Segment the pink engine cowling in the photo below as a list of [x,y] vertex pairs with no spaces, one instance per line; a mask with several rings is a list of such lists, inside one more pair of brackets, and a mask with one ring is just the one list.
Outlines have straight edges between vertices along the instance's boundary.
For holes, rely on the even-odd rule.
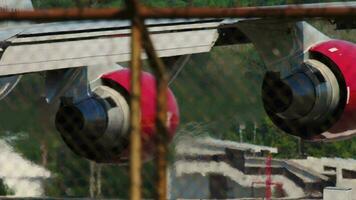
[[356,134],[356,45],[350,42],[339,40],[331,40],[314,45],[310,50],[309,48],[308,57],[300,67],[284,78],[277,72],[267,72],[264,79],[262,90],[263,101],[266,112],[275,125],[282,130],[288,133],[310,141],[327,141],[348,138]]
[[[154,148],[154,143],[156,131],[155,132],[156,109],[156,80],[154,76],[146,72],[142,72],[141,77],[141,117],[142,139],[143,153],[144,159],[149,158],[153,152]],[[173,92],[169,89],[167,92],[167,117],[168,135],[169,133],[168,139],[171,140],[173,139],[175,132],[179,124],[179,108]],[[109,73],[102,76],[102,80],[106,83],[113,84],[117,84],[125,90],[130,95],[130,70],[125,69],[118,71]],[[127,151],[119,158],[121,159],[124,157],[128,157],[128,153]]]
[[350,42],[339,40],[333,40],[316,45],[310,49],[311,53],[317,56],[321,59],[328,65],[331,67],[337,67],[339,72],[338,77],[340,84],[340,95],[344,95],[342,105],[339,109],[342,109],[342,113],[335,122],[332,126],[327,132],[322,134],[322,138],[331,139],[341,139],[351,137],[356,134],[356,44]]
[[[101,85],[93,89],[93,93],[90,98],[85,99],[79,102],[73,103],[63,100],[56,116],[56,127],[66,144],[77,154],[88,159],[101,163],[124,163],[128,162],[129,154],[129,125],[130,107],[129,103],[130,93],[130,70],[124,69],[105,74],[101,78]],[[142,72],[141,77],[141,105],[142,149],[142,160],[150,159],[155,149],[155,139],[156,133],[155,129],[156,111],[156,82],[155,77],[146,72]],[[168,138],[172,140],[179,123],[179,111],[177,103],[172,91],[168,88],[167,95],[167,113]]]

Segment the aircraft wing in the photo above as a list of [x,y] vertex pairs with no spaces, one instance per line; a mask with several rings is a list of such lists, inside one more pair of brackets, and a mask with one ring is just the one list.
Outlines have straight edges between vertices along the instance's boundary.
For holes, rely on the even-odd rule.
[[[78,21],[54,23],[41,24],[12,28],[0,29],[1,50],[0,67],[0,76],[69,68],[98,65],[109,65],[130,60],[130,21],[121,20],[119,21]],[[234,19],[230,20],[216,19],[207,19],[203,20],[199,19],[169,19],[164,20],[145,20],[147,25],[157,52],[160,57],[167,57],[198,53],[209,52],[216,42],[219,44],[224,44],[223,36],[229,32],[221,31],[221,27],[235,26],[241,21],[245,21],[248,19]],[[301,7],[327,7],[348,6],[352,7],[356,6],[356,2],[348,3],[313,4],[301,5]],[[242,42],[248,40],[235,28],[233,34],[240,34],[242,37],[232,43]],[[144,53],[141,57],[145,58]]]
[[[0,61],[0,75],[20,74],[25,73],[76,67],[99,65],[109,65],[130,60],[130,21],[83,21],[81,22],[70,22],[32,25],[32,26],[14,29],[8,29],[0,30],[0,37],[3,41],[1,47],[3,52]],[[159,56],[166,57],[206,52],[210,51],[218,37],[218,28],[222,20],[218,19],[210,19],[206,20],[150,20],[146,21],[152,39]],[[147,57],[143,54],[143,58]]]

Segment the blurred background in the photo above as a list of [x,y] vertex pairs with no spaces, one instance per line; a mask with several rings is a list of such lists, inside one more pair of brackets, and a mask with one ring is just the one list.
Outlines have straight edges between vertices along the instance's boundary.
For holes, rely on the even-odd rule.
[[[180,150],[190,149],[188,140],[195,146],[198,142],[203,150],[213,143],[224,149],[232,149],[240,143],[246,143],[278,149],[278,153],[272,149],[274,159],[304,159],[310,156],[317,158],[327,157],[331,158],[356,159],[356,138],[350,140],[331,143],[308,143],[283,133],[274,126],[267,117],[263,108],[260,91],[265,70],[264,64],[251,43],[242,45],[215,47],[210,53],[191,55],[185,67],[176,74],[170,86],[175,94],[180,107],[181,123],[171,148],[170,172],[183,180],[172,179],[170,187],[177,188],[171,190],[172,198],[195,198],[203,188],[214,189],[214,181],[224,188],[233,187],[231,181],[239,182],[230,177],[228,181],[220,180],[224,173],[218,170],[208,169],[201,176],[196,171],[203,170],[202,165],[191,166],[191,171],[184,169],[190,166],[178,162],[183,155],[191,154]],[[13,92],[0,103],[0,156],[2,163],[0,167],[0,195],[10,195],[68,197],[85,197],[128,198],[129,184],[128,166],[102,165],[96,164],[80,157],[70,151],[54,128],[52,120],[42,113],[50,112],[44,107],[38,94],[43,94],[44,78],[39,74],[29,74],[24,77]],[[330,2],[332,1],[290,0],[143,0],[144,5],[162,7],[211,6],[224,7],[273,5],[299,3]],[[123,1],[113,0],[33,0],[34,8],[73,7],[123,7]],[[334,26],[327,21],[310,21],[314,26],[331,37],[356,42],[355,31],[336,31]],[[152,161],[143,165],[143,197],[152,198],[154,194],[154,169]],[[22,178],[14,176],[23,168],[30,180],[21,187],[32,188],[21,192],[15,182]],[[262,171],[255,171],[255,177],[247,185],[253,182],[257,185],[265,180],[264,166]],[[249,188],[241,197],[249,197],[263,195],[262,186],[254,191]],[[220,190],[206,194],[211,197],[212,193],[226,197],[233,195],[232,191],[221,194]],[[191,159],[219,159],[219,157],[207,158],[192,153]],[[209,175],[209,182],[207,187],[203,177]],[[195,187],[187,184],[192,179]],[[252,150],[251,155],[256,156],[256,152]],[[184,173],[192,176],[183,177]],[[224,169],[220,165],[217,169]],[[284,180],[276,178],[280,182]],[[230,171],[226,168],[225,173]]]

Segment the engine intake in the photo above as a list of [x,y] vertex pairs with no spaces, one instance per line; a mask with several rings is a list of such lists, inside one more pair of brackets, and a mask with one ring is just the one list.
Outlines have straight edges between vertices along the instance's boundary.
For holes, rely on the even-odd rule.
[[[57,128],[66,144],[77,154],[88,159],[103,163],[127,163],[129,155],[129,107],[128,100],[130,93],[130,71],[126,69],[105,74],[101,78],[102,85],[94,89],[92,97],[73,104],[64,99],[56,115],[55,123]],[[141,125],[142,129],[141,133],[142,147],[142,159],[146,160],[151,158],[155,148],[155,144],[156,96],[156,79],[150,74],[142,71],[141,78]],[[167,111],[168,139],[172,139],[179,123],[179,111],[177,103],[170,88],[167,92]]]
[[273,72],[267,73],[264,79],[262,96],[265,108],[267,112],[274,122],[278,126],[288,133],[296,133],[304,138],[308,138],[314,135],[327,130],[332,124],[332,118],[331,116],[337,108],[339,101],[339,86],[336,78],[332,71],[324,64],[316,60],[307,60],[304,64],[298,71],[291,75],[282,79],[279,75]]
[[275,72],[267,72],[264,79],[262,89],[262,97],[265,109],[268,115],[276,126],[288,133],[312,141],[325,141],[350,137],[356,134],[356,109],[354,102],[356,100],[354,96],[356,88],[354,76],[356,73],[355,58],[356,52],[356,47],[353,43],[337,40],[331,40],[316,45],[310,49],[309,55],[310,59],[304,62],[302,66],[296,71],[287,77],[280,77],[280,74]]
[[69,104],[63,103],[57,113],[55,123],[56,123],[56,127],[60,132],[64,140],[71,149],[76,153],[86,158],[100,162],[109,162],[113,156],[117,156],[117,152],[120,152],[127,147],[127,135],[129,123],[129,107],[125,97],[113,89],[107,86],[98,86],[93,92],[94,94],[92,98],[87,99],[75,104]]

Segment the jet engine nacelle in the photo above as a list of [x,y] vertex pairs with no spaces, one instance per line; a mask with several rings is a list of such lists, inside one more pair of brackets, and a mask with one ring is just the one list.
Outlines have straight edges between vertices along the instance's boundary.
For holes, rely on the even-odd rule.
[[268,72],[265,76],[262,89],[262,94],[264,106],[267,113],[275,125],[287,133],[312,141],[323,141],[346,138],[356,134],[356,45],[349,42],[338,40],[331,40],[314,45],[309,51],[309,59],[304,62],[302,66],[288,76],[281,78],[279,73],[273,72]]
[[[130,82],[130,70],[124,69],[101,76],[102,85],[94,88],[92,97],[74,104],[63,101],[56,115],[56,126],[65,142],[73,151],[79,155],[94,161],[102,163],[124,163],[128,161],[129,152],[129,118],[130,114],[129,110]],[[142,147],[143,159],[147,159],[151,157],[154,149],[155,126],[156,112],[156,96],[155,79],[150,73],[142,72],[141,79],[141,107]],[[168,126],[169,138],[172,139],[179,122],[179,110],[174,96],[171,90],[167,90],[168,104],[167,122]]]

